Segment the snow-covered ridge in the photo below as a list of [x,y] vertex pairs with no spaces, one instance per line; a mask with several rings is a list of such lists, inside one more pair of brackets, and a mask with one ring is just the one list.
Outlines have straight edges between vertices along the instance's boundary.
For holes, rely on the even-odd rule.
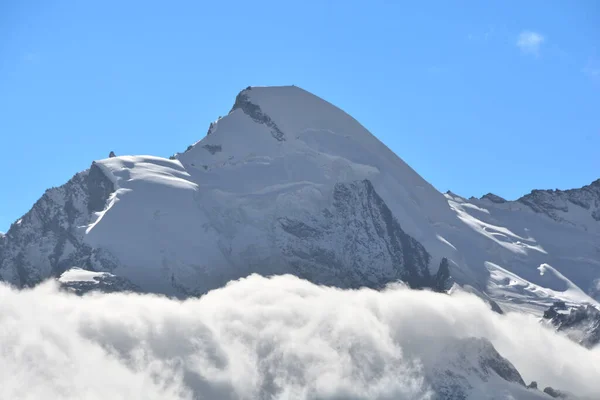
[[504,201],[492,195],[485,196],[481,199],[466,199],[451,193],[445,194],[450,206],[457,216],[469,229],[460,231],[442,226],[442,234],[464,254],[467,242],[472,248],[467,252],[465,273],[482,279],[484,291],[500,304],[504,309],[534,312],[539,315],[557,299],[576,303],[593,303],[600,298],[600,223],[592,217],[593,197],[597,182],[585,187],[563,192],[543,192],[557,202],[564,196],[589,200],[590,208],[569,201],[566,211],[544,209],[550,213],[560,213],[560,218],[531,207],[526,201]]
[[205,137],[170,159],[148,156],[122,156],[99,160],[62,187],[51,189],[0,241],[0,278],[20,286],[34,284],[74,266],[93,271],[105,271],[127,280],[147,291],[187,296],[200,293],[256,271],[264,275],[290,273],[318,282],[347,287],[365,286],[378,287],[401,278],[416,286],[435,283],[444,287],[448,280],[437,281],[435,276],[442,261],[455,282],[469,285],[506,309],[523,309],[531,298],[534,312],[539,313],[565,289],[563,280],[540,275],[538,267],[547,263],[590,298],[600,297],[600,223],[597,219],[599,180],[579,190],[559,192],[535,191],[517,201],[507,201],[491,194],[481,199],[466,199],[451,193],[442,195],[352,117],[319,97],[293,86],[247,88],[238,95],[229,114],[212,123]]
[[[438,240],[430,222],[432,217],[451,218],[445,199],[432,187],[350,116],[329,103],[297,87],[249,88],[240,93],[230,114],[212,124],[208,136],[171,160],[148,156],[121,156],[96,161],[89,170],[102,177],[103,196],[98,198],[96,185],[85,185],[86,172],[55,191],[57,200],[42,199],[46,212],[65,222],[60,230],[34,209],[23,218],[25,228],[12,227],[2,248],[0,275],[5,280],[20,285],[34,284],[47,277],[60,275],[67,268],[78,266],[94,271],[109,271],[148,291],[180,295],[201,293],[252,272],[266,274],[291,272],[318,282],[347,287],[380,286],[400,278],[418,286],[433,284],[437,270],[444,256],[435,248],[447,246]],[[62,205],[75,194],[82,206],[74,212]],[[57,266],[53,258],[62,260]]]
[[600,178],[590,184],[578,189],[563,190],[534,190],[529,194],[521,197],[518,201],[529,206],[536,212],[543,213],[557,220],[578,223],[570,219],[568,213],[575,208],[574,212],[578,212],[577,207],[587,211],[590,217],[596,222],[600,222]]

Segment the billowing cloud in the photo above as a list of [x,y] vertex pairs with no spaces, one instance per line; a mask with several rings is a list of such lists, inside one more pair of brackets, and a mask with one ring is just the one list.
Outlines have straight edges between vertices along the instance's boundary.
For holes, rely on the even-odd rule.
[[539,55],[541,47],[545,40],[544,36],[539,33],[531,31],[524,31],[519,34],[516,44],[524,53],[528,54]]
[[[395,287],[379,292],[371,290],[343,290],[318,286],[291,276],[268,278],[253,275],[196,299],[179,301],[151,295],[125,294],[92,294],[79,297],[59,291],[54,283],[49,282],[32,289],[18,291],[0,283],[0,398],[21,399],[59,398],[66,399],[426,399],[431,393],[431,374],[452,356],[456,343],[471,337],[486,337],[521,373],[525,380],[587,395],[597,394],[600,371],[600,350],[588,350],[541,326],[535,318],[516,314],[501,315],[494,313],[477,297],[462,293],[446,295]],[[529,391],[515,384],[515,390]]]

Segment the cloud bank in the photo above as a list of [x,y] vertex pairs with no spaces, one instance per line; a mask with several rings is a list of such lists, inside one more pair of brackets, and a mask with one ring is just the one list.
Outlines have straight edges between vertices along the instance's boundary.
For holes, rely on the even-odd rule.
[[451,296],[396,287],[380,292],[369,290],[350,291],[318,286],[291,276],[268,278],[253,275],[196,299],[178,301],[151,295],[125,294],[91,294],[79,297],[59,291],[55,283],[47,282],[33,289],[18,291],[0,283],[0,398],[21,399],[59,398],[64,399],[430,399],[432,373],[446,361],[457,340],[472,337],[487,337],[502,355],[511,361],[526,381],[536,380],[542,388],[546,385],[584,395],[597,395],[600,372],[600,349],[588,350],[542,327],[535,318],[521,315],[499,315],[490,311],[487,305],[473,295],[458,293]]

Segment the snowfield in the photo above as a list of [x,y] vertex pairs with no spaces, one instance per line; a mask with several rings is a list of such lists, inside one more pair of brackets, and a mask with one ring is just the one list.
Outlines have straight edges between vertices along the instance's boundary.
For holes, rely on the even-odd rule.
[[[593,219],[590,211],[572,203],[569,209],[574,216],[571,222],[569,213],[563,213],[560,221],[555,220],[543,213],[536,212],[519,201],[498,203],[483,199],[466,199],[453,194],[445,194],[450,206],[468,229],[459,232],[450,228],[445,236],[454,243],[471,243],[471,248],[467,251],[462,245],[457,249],[466,257],[465,261],[471,268],[464,273],[471,277],[481,273],[486,291],[502,308],[532,312],[539,315],[556,300],[562,300],[572,304],[586,303],[598,306],[600,274],[600,222]],[[583,211],[587,212],[587,220],[582,217]],[[586,221],[589,225],[585,225],[580,221]],[[600,181],[597,188],[600,192]]]
[[111,275],[105,272],[99,272],[89,271],[79,268],[72,268],[61,275],[58,281],[62,283],[79,282],[97,282],[97,279],[103,277]]

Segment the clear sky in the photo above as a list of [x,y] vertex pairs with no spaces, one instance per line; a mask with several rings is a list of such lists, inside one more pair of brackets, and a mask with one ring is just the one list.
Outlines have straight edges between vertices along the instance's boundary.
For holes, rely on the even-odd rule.
[[600,177],[600,1],[475,1],[471,2],[339,1],[52,1],[0,1],[0,231],[5,231],[50,187],[59,185],[113,150],[118,154],[149,154],[167,157],[205,136],[210,121],[229,112],[236,94],[246,86],[295,84],[335,104],[351,114],[436,187],[468,196],[491,192],[513,199],[535,188],[570,188],[585,185]]

